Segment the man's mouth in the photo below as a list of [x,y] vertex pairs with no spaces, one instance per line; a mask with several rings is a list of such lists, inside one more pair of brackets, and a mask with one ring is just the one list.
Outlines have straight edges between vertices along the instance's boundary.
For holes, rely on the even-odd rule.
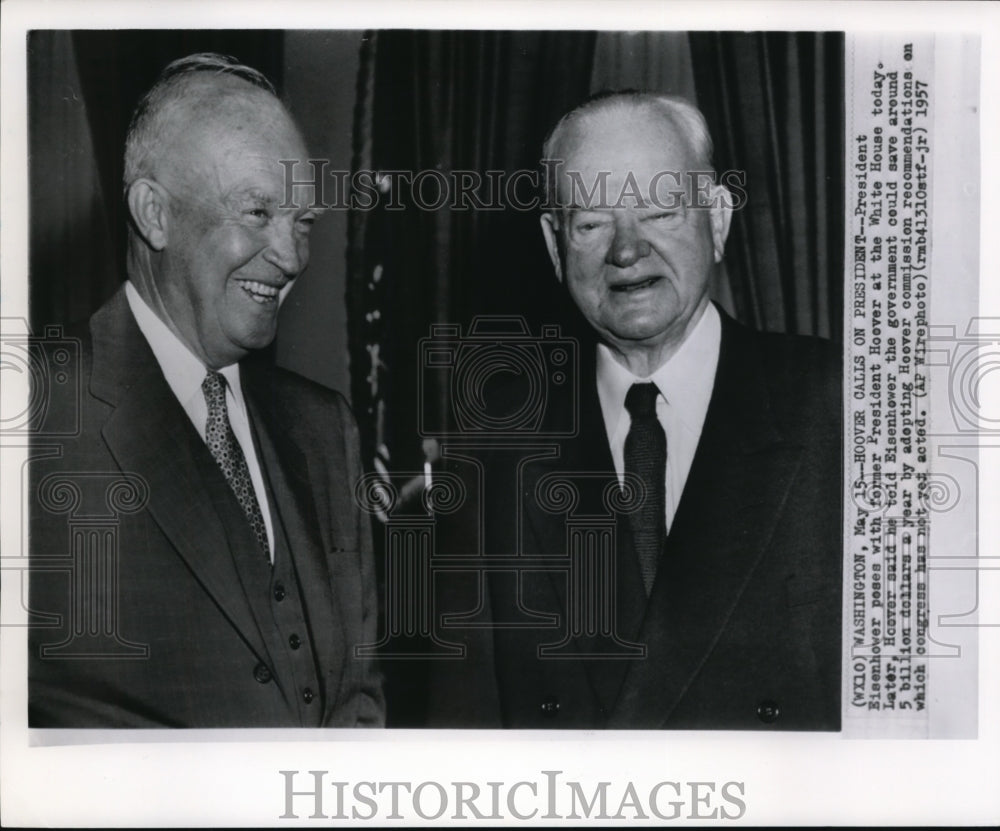
[[280,289],[278,287],[265,284],[260,282],[248,280],[236,280],[237,284],[255,301],[260,305],[276,302],[280,293]]
[[648,278],[638,282],[613,285],[610,289],[615,292],[632,292],[647,288],[653,285],[661,279],[657,274]]

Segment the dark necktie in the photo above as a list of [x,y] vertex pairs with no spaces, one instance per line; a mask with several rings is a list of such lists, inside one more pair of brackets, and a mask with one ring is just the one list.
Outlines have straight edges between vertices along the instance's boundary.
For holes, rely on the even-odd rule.
[[640,508],[629,515],[633,538],[647,595],[651,592],[658,561],[666,534],[665,508],[666,500],[665,476],[667,445],[665,433],[656,416],[656,401],[659,391],[654,383],[636,383],[631,386],[626,396],[625,406],[631,417],[631,425],[624,444],[624,471],[638,476],[645,486],[646,496]]
[[209,371],[201,386],[209,410],[206,426],[206,443],[234,493],[248,520],[252,531],[269,563],[270,562],[269,545],[265,523],[255,493],[245,457],[230,425],[226,400],[226,380],[219,372]]

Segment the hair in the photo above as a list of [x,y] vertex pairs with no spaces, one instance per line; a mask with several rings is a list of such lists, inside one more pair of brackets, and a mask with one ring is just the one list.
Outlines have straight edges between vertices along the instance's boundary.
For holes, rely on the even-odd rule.
[[667,120],[673,122],[688,140],[694,152],[696,165],[706,172],[714,170],[712,158],[714,149],[712,139],[704,116],[699,109],[683,97],[653,93],[632,89],[618,90],[603,90],[595,93],[560,119],[548,134],[543,144],[542,157],[547,206],[553,207],[557,205],[557,182],[554,177],[547,175],[550,171],[549,163],[558,160],[557,152],[568,130],[584,117],[609,110],[644,109],[660,113]]
[[208,52],[194,54],[175,60],[165,67],[152,87],[142,96],[133,113],[127,133],[124,162],[124,188],[126,192],[135,180],[150,173],[150,160],[160,156],[162,137],[167,133],[166,126],[172,108],[191,99],[191,81],[209,74],[231,76],[242,80],[268,93],[278,100],[277,92],[271,82],[259,71],[243,64],[231,56]]

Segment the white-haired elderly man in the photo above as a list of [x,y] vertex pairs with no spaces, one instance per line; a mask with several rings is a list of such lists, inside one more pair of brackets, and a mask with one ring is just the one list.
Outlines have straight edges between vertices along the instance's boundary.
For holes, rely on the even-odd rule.
[[[382,725],[385,719],[380,678],[370,660],[355,658],[354,646],[375,641],[376,608],[370,528],[353,501],[354,484],[361,472],[356,424],[343,397],[288,372],[240,362],[275,338],[280,305],[307,264],[314,211],[285,201],[284,161],[308,158],[300,132],[264,75],[225,56],[198,53],[169,64],[134,112],[125,150],[125,194],[130,217],[126,282],[80,333],[81,357],[78,400],[71,395],[53,398],[50,407],[79,409],[80,435],[64,441],[60,457],[33,464],[31,608],[58,617],[55,628],[33,627],[30,634],[29,724],[36,727],[298,727]],[[77,535],[78,517],[107,514],[107,506],[116,508],[110,536]],[[74,488],[78,501],[67,519],[66,505],[53,496]]]
[[[487,571],[483,596],[440,598],[446,612],[474,609],[492,626],[466,630],[467,659],[435,664],[428,716],[434,724],[526,728],[690,728],[836,730],[840,722],[841,473],[841,400],[839,356],[820,339],[753,332],[730,318],[708,299],[713,268],[722,259],[736,197],[712,171],[712,143],[701,112],[681,99],[626,92],[598,95],[563,117],[544,144],[544,166],[550,174],[549,202],[540,222],[555,272],[594,333],[594,343],[582,343],[577,402],[558,385],[546,387],[544,438],[573,423],[579,430],[546,457],[535,447],[521,467],[518,494],[495,493],[483,506],[485,528],[504,528],[497,511],[506,513],[512,538],[491,552],[544,557],[533,566]],[[583,522],[619,509],[614,550],[586,546],[570,551]],[[566,507],[544,493],[559,478],[575,487],[574,532],[568,531]],[[606,482],[615,478],[645,495],[638,508],[609,498]],[[544,566],[561,555],[576,568]],[[455,640],[455,618],[445,637]]]

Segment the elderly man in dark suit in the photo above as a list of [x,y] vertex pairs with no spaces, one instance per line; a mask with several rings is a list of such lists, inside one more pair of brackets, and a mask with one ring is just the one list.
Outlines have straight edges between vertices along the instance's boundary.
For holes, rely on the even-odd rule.
[[[709,300],[709,277],[723,255],[734,205],[732,194],[711,175],[711,141],[701,112],[680,99],[633,93],[600,95],[562,118],[544,145],[552,202],[540,221],[556,275],[594,332],[597,343],[582,345],[578,401],[550,385],[541,437],[574,423],[578,430],[546,456],[534,447],[520,467],[518,486],[498,489],[482,505],[484,528],[504,528],[491,517],[506,514],[510,540],[484,539],[485,554],[535,557],[535,564],[484,567],[483,590],[463,595],[457,576],[439,579],[438,608],[443,614],[478,608],[477,627],[465,630],[466,659],[435,662],[428,701],[431,721],[447,725],[531,728],[691,728],[836,730],[840,723],[841,470],[839,357],[829,344],[813,338],[757,333],[735,322]],[[613,545],[580,543],[590,526],[614,516]],[[440,635],[454,642],[463,618],[451,617]],[[497,457],[485,459],[486,476]],[[553,568],[563,555],[568,568]]]
[[286,371],[243,360],[274,339],[280,305],[308,261],[308,238],[315,212],[286,200],[283,160],[307,159],[301,135],[265,77],[230,58],[204,53],[173,62],[139,104],[129,130],[124,166],[130,222],[127,281],[79,334],[80,374],[48,403],[51,408],[77,409],[79,432],[45,459],[41,440],[32,470],[31,609],[38,618],[30,633],[29,724],[36,727],[302,727],[382,725],[385,716],[380,677],[370,660],[355,658],[355,646],[374,641],[376,609],[369,522],[354,504],[353,491],[360,469],[357,427],[343,397]]

